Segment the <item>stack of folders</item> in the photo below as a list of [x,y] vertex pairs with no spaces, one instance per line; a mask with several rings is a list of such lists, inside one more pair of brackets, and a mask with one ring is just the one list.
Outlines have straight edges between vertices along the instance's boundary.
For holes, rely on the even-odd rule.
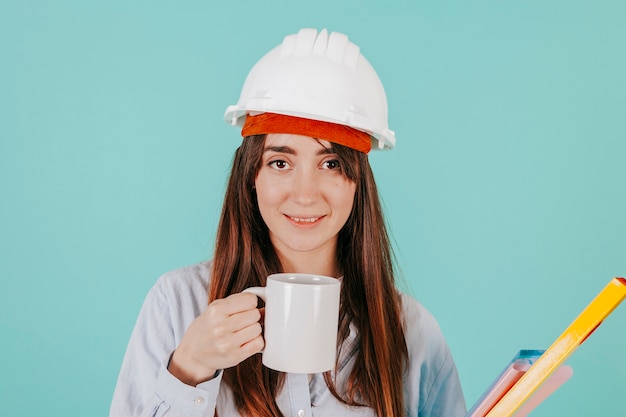
[[[546,351],[542,350],[521,350],[514,357],[509,364],[468,413],[465,417],[485,417],[504,396],[521,378],[539,358]],[[524,404],[515,414],[515,417],[525,417],[540,403],[555,391],[568,379],[573,375],[573,371],[570,365],[563,365],[558,368],[535,393]]]
[[576,349],[626,297],[626,278],[613,278],[609,283],[580,314],[554,343],[546,350],[521,350],[464,417],[525,417],[538,405],[549,396],[574,374],[571,367],[563,363]]

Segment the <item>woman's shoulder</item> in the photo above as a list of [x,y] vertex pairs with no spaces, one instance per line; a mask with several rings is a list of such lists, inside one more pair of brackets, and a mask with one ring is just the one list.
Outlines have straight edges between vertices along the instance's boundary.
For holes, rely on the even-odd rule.
[[405,336],[409,350],[414,349],[424,350],[436,352],[447,346],[444,336],[436,319],[432,313],[417,300],[411,296],[401,292],[402,318],[405,331]]
[[424,305],[412,296],[401,292],[400,296],[403,318],[409,325],[416,324],[426,327],[438,327],[436,319]]
[[206,305],[208,298],[208,288],[210,280],[211,266],[211,261],[203,262],[176,269],[161,275],[152,288],[150,292],[156,297],[168,300],[177,300],[180,302],[188,302],[192,300],[196,301],[202,305]]
[[208,286],[211,267],[211,261],[206,261],[183,267],[164,273],[157,282],[163,285],[181,283],[195,283],[204,285],[205,287]]

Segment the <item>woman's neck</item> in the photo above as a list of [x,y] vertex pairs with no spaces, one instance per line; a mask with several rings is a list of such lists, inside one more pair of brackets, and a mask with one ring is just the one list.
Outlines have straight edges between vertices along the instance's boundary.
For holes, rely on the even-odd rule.
[[320,254],[312,253],[298,253],[287,256],[283,253],[277,253],[279,259],[283,268],[283,272],[292,273],[307,273],[328,276],[336,278],[340,277],[342,273],[334,256],[320,256]]

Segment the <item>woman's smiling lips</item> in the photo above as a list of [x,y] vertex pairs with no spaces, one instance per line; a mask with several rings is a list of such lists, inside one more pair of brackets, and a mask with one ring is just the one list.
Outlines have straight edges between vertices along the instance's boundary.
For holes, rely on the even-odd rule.
[[304,216],[300,215],[296,216],[285,214],[284,215],[291,223],[301,227],[304,226],[313,226],[319,223],[325,216],[321,216],[317,215],[313,216]]

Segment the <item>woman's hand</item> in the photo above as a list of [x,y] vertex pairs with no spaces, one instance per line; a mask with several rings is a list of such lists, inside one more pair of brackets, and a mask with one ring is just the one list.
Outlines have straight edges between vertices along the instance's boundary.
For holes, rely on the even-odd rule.
[[170,373],[187,385],[195,386],[202,382],[212,379],[218,370],[228,368],[236,365],[264,348],[264,343],[260,321],[262,315],[257,307],[257,296],[250,293],[239,293],[211,302],[203,313],[192,322],[186,331],[179,345],[172,356],[168,368]]

